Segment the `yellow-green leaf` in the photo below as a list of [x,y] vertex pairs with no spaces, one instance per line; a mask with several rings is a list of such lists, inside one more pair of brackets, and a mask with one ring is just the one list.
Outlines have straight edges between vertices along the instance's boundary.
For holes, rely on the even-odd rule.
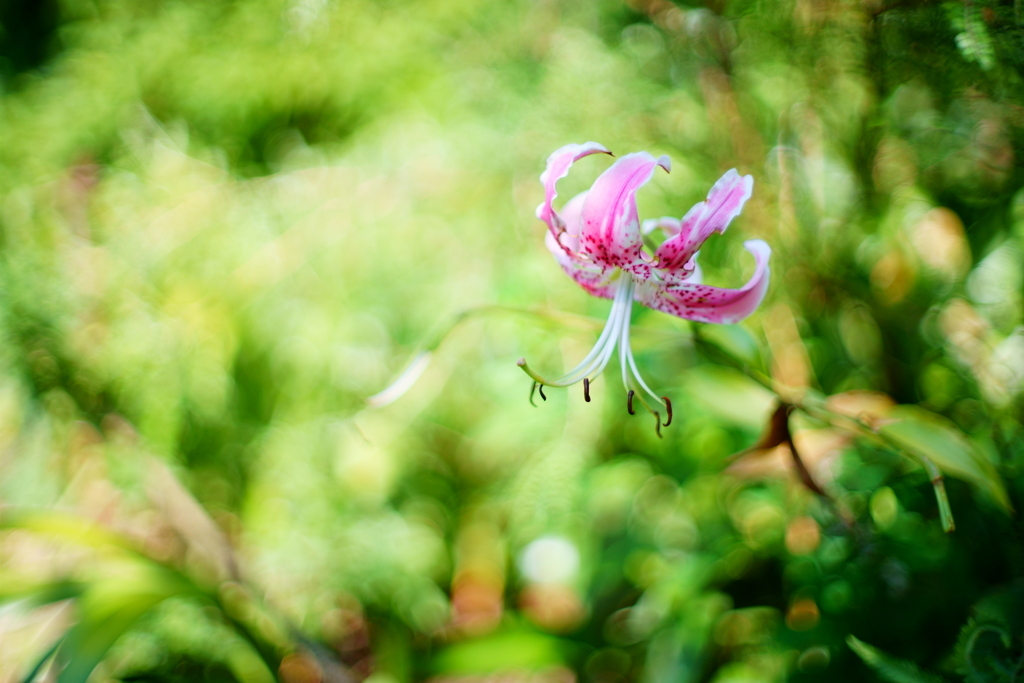
[[917,406],[903,405],[894,408],[886,414],[891,421],[878,428],[881,434],[913,455],[922,456],[934,462],[943,473],[966,481],[974,485],[985,493],[1007,512],[1012,509],[1004,484],[994,465],[983,455],[969,438],[946,419]]

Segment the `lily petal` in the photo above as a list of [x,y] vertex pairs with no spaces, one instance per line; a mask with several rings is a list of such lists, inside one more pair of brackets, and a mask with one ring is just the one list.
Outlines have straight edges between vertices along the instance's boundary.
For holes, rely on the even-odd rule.
[[[614,269],[605,267],[596,263],[582,259],[573,252],[568,252],[549,230],[545,237],[545,243],[563,270],[591,295],[603,298],[614,298],[614,289],[611,285]],[[567,239],[563,234],[563,242]]]
[[763,240],[750,240],[744,243],[745,248],[753,254],[756,260],[756,269],[749,281],[741,289],[727,289],[686,282],[670,284],[651,278],[637,285],[635,298],[647,307],[686,319],[707,323],[735,323],[749,316],[759,306],[767,291],[770,277],[769,260],[771,249]]
[[635,197],[636,191],[651,178],[655,167],[661,166],[667,171],[671,166],[666,156],[656,159],[645,151],[623,156],[597,179],[588,194],[582,209],[580,251],[595,262],[608,267],[618,267],[632,270],[636,267],[649,269],[649,265],[641,260],[642,239],[640,233]]
[[565,231],[560,233],[557,240],[561,246],[574,254],[578,253],[580,240],[580,224],[582,208],[589,190],[576,195],[563,206],[559,214],[564,224]]
[[656,253],[659,269],[672,270],[686,267],[693,255],[710,236],[713,232],[724,233],[731,221],[739,214],[752,193],[753,181],[752,176],[740,176],[734,168],[724,174],[711,189],[705,201],[694,206],[683,218],[678,233],[661,244]]
[[586,156],[597,153],[612,154],[609,150],[602,145],[593,141],[580,144],[569,144],[555,151],[548,157],[545,171],[539,176],[545,190],[545,200],[537,207],[536,216],[547,224],[552,234],[557,238],[565,229],[565,223],[553,207],[553,202],[557,195],[556,185],[557,181],[566,176],[574,162]]

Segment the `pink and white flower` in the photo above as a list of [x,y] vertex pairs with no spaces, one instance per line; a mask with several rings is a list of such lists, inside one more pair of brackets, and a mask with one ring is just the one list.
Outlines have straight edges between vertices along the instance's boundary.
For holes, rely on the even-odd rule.
[[[762,301],[768,288],[770,247],[763,240],[749,240],[743,244],[754,256],[757,268],[748,282],[737,290],[702,285],[697,257],[700,247],[714,232],[723,233],[752,194],[753,177],[739,175],[735,169],[726,172],[712,187],[706,200],[693,207],[682,219],[662,218],[639,222],[634,193],[649,180],[658,166],[669,172],[671,165],[667,155],[656,159],[645,151],[622,156],[596,180],[591,189],[572,198],[557,212],[554,207],[557,181],[566,176],[574,162],[593,153],[611,154],[602,144],[590,142],[566,145],[552,153],[540,178],[545,190],[545,201],[537,208],[537,216],[547,224],[546,244],[563,270],[592,295],[613,300],[610,316],[594,348],[577,367],[556,380],[547,380],[531,370],[523,358],[518,363],[543,390],[543,386],[565,387],[583,381],[585,397],[589,401],[589,383],[604,371],[617,345],[630,414],[634,395],[661,421],[660,411],[649,405],[643,393],[666,410],[665,427],[671,422],[671,401],[654,393],[639,374],[630,346],[629,330],[633,302],[686,319],[707,323],[735,323],[749,316]],[[658,227],[667,237],[650,255],[644,251],[644,237]]]

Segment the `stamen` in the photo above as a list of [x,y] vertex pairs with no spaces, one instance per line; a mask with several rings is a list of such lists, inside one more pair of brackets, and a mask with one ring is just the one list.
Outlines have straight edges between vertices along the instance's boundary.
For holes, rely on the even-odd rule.
[[[535,381],[531,391],[531,404],[536,405],[533,401],[533,391],[539,391],[542,399],[547,401],[543,386],[566,387],[581,381],[584,385],[584,397],[586,402],[591,402],[590,389],[591,378],[596,378],[603,372],[618,346],[623,385],[628,390],[627,408],[630,415],[635,415],[633,400],[638,398],[646,410],[656,417],[656,432],[661,436],[660,430],[662,426],[661,413],[655,410],[644,398],[640,390],[650,395],[654,403],[663,403],[667,416],[664,426],[668,426],[673,419],[671,403],[667,397],[660,397],[651,390],[640,374],[632,354],[629,336],[631,324],[630,320],[636,283],[628,273],[622,273],[614,294],[612,308],[604,328],[595,345],[579,365],[558,379],[552,380],[546,379],[534,372],[522,357],[516,363]],[[638,385],[637,391],[629,387]]]
[[661,431],[660,432],[662,424],[660,412],[652,408],[644,398],[642,394],[636,393],[632,390],[630,390],[628,400],[629,407],[632,408],[632,400],[634,397],[641,402],[644,408],[655,417],[656,425],[655,425],[657,437],[662,438]]
[[[664,403],[668,417],[663,426],[668,426],[672,419],[672,410],[670,401],[664,397],[660,397],[651,390],[640,374],[632,353],[629,334],[629,328],[630,322],[627,317],[620,338],[620,361],[622,365],[623,381],[626,386],[638,384],[654,401]],[[640,400],[642,404],[656,419],[656,433],[661,437],[660,431],[662,424],[660,412],[653,409],[644,398],[642,394],[635,394],[636,398]],[[630,399],[629,403],[631,408],[634,391],[630,389]],[[635,383],[630,381],[631,376]]]
[[624,338],[624,342],[626,346],[626,357],[630,368],[634,376],[639,384],[655,401],[659,401],[661,397],[652,391],[643,379],[639,372],[632,353],[629,337],[627,334]]
[[534,407],[537,407],[534,401],[534,395],[539,384],[535,381],[531,384],[531,389],[529,399],[530,404]]
[[597,377],[603,371],[613,353],[623,327],[623,316],[628,317],[632,304],[632,281],[625,278],[617,288],[609,318],[597,342],[585,359],[575,368],[565,375],[555,380],[548,380],[538,374],[531,369],[523,357],[516,362],[534,381],[541,385],[561,387],[566,387],[576,383],[589,376]]

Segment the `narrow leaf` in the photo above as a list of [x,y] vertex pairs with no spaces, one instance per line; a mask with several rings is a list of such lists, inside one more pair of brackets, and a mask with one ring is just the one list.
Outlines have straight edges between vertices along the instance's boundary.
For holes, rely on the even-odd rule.
[[858,639],[852,635],[847,635],[847,644],[867,665],[877,673],[880,678],[891,683],[948,683],[942,678],[930,673],[921,671],[913,662],[896,658]]

